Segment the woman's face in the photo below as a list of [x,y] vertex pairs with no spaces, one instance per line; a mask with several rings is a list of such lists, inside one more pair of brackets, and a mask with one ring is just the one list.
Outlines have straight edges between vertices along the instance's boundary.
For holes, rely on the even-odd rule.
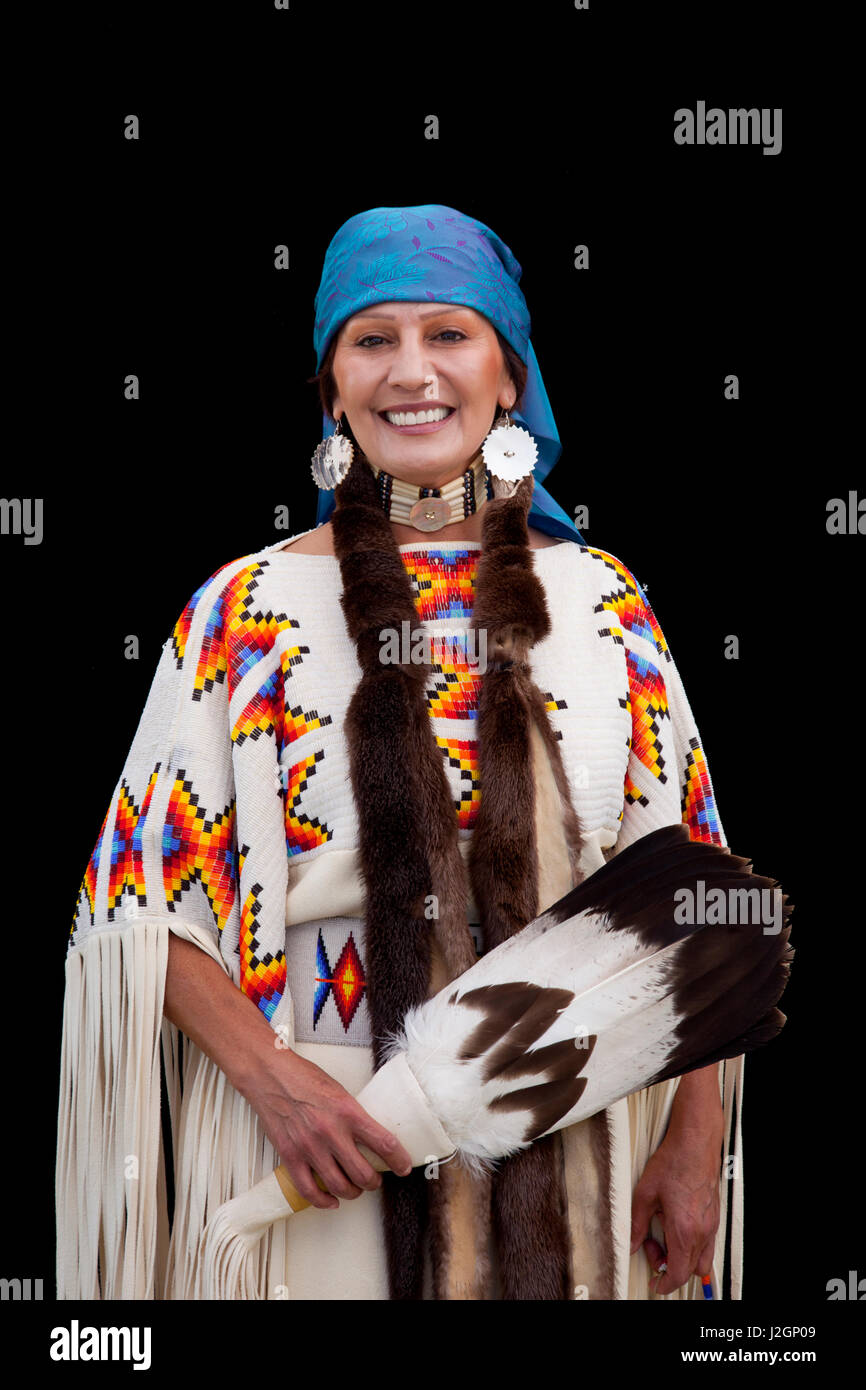
[[[477,454],[494,421],[497,403],[510,409],[517,394],[491,321],[471,308],[446,304],[390,302],[377,304],[347,320],[340,332],[332,366],[337,388],[332,409],[336,419],[345,415],[357,442],[371,464],[413,485],[438,487],[460,475]],[[439,417],[447,407],[447,418],[418,421],[418,414],[434,410]],[[399,424],[396,415],[416,414],[416,422]]]

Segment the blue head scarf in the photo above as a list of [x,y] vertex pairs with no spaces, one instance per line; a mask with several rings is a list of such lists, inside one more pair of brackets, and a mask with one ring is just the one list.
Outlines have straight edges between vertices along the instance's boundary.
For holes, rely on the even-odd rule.
[[[332,337],[349,317],[374,304],[392,301],[442,302],[471,307],[486,317],[512,346],[529,371],[521,409],[508,412],[516,424],[526,425],[538,448],[529,524],[546,533],[585,544],[570,517],[540,484],[562,452],[559,435],[530,338],[531,317],[519,283],[523,270],[506,244],[484,224],[444,205],[423,205],[406,208],[381,207],[357,214],[342,225],[328,247],[315,303],[315,346],[319,371]],[[325,521],[334,509],[334,491],[319,491],[317,525]],[[335,421],[323,413],[323,438],[335,432]]]

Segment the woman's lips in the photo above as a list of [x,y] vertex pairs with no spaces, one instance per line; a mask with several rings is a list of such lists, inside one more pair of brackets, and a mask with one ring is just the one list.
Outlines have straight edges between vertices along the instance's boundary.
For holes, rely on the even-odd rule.
[[398,433],[406,435],[425,434],[435,432],[447,425],[457,412],[455,407],[448,416],[441,420],[421,424],[397,426],[388,421],[385,416],[380,414],[378,417],[386,427]]

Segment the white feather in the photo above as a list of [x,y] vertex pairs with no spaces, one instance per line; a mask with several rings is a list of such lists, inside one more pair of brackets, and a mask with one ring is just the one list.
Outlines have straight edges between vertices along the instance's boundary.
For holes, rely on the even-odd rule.
[[676,1030],[681,1019],[670,997],[672,967],[683,942],[653,949],[639,934],[623,929],[608,931],[609,917],[586,911],[556,925],[547,913],[484,957],[455,983],[405,1015],[403,1034],[392,1039],[390,1054],[401,1050],[433,1109],[465,1162],[486,1164],[530,1145],[525,1138],[527,1110],[499,1111],[488,1108],[494,1098],[544,1081],[544,1074],[509,1081],[481,1079],[487,1057],[458,1061],[461,1048],[482,1017],[478,1010],[458,1003],[465,994],[484,985],[518,981],[570,991],[576,996],[527,1052],[572,1038],[578,1051],[583,1034],[598,1038],[583,1072],[588,1082],[578,1102],[554,1128],[576,1123],[644,1085],[661,1070],[677,1043]]

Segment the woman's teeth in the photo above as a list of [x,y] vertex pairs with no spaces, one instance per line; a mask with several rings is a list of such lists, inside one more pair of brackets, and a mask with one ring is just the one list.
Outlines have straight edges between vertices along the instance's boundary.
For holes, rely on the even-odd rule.
[[436,408],[426,411],[414,412],[383,412],[389,423],[398,426],[414,425],[418,424],[436,422],[444,419],[451,413],[453,408]]

